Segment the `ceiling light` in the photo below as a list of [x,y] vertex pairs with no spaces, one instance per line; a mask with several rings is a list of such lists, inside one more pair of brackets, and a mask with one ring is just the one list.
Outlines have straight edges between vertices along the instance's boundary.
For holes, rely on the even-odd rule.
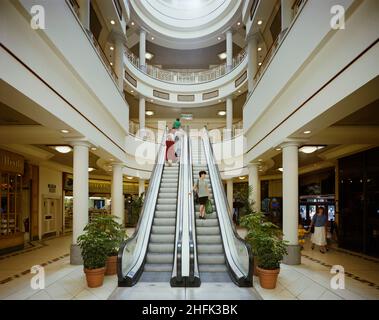
[[54,149],[60,153],[68,153],[72,151],[72,148],[69,146],[57,146],[53,147],[56,148]]
[[218,54],[218,56],[220,60],[224,60],[228,57],[227,56],[226,52],[225,52]]
[[220,116],[225,116],[226,115],[226,111],[219,111],[218,114]]
[[63,132],[62,133],[66,134],[70,132],[69,130],[63,129],[59,131]]
[[260,66],[263,64],[260,62],[257,64]]
[[241,90],[238,90],[238,93],[241,93]]
[[114,22],[116,21],[112,20],[109,22],[113,25],[116,23]]
[[[114,161],[114,159],[112,158],[110,158],[109,161]],[[111,166],[110,165],[110,167],[111,167]]]
[[154,40],[156,38],[152,37],[151,36],[151,40]]
[[276,148],[276,151],[281,151],[281,148]]
[[98,149],[96,147],[92,147],[91,149],[92,151],[96,151]]
[[243,180],[247,177],[242,176],[244,177],[239,177],[240,180]]
[[95,170],[95,168],[89,167],[88,170],[88,172],[91,172]]
[[145,54],[145,58],[148,60],[150,60],[155,56],[151,53],[147,52]]
[[155,115],[154,114],[154,112],[149,110],[147,112],[146,110],[146,115],[149,116]]
[[311,132],[309,129],[308,131],[304,131],[304,134],[310,134]]
[[259,46],[258,51],[261,51],[263,49],[260,47]]
[[219,40],[221,40],[221,37],[216,38]]
[[110,65],[113,66],[113,64],[114,63],[110,62]]
[[128,175],[127,179],[132,180],[134,178],[129,176]]
[[237,26],[240,26],[241,24],[241,22],[239,22],[238,21]]
[[134,93],[134,90],[131,90],[131,93]]
[[110,50],[113,51],[114,49],[114,47],[112,46],[110,46]]
[[154,100],[152,99],[149,101],[154,102]]
[[283,168],[278,168],[277,170],[281,172],[283,172]]
[[304,146],[300,148],[299,151],[307,154],[310,154],[314,152],[324,148],[323,146]]
[[136,24],[133,22],[131,22],[131,25],[134,26]]
[[263,21],[261,20],[260,19],[257,23],[258,25],[262,25]]
[[220,103],[223,101],[220,99],[217,101]]

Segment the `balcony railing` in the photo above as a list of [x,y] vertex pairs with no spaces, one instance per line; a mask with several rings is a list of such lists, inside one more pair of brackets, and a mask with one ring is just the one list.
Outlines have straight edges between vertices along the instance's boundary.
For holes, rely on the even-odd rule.
[[232,70],[227,70],[226,63],[211,69],[202,71],[175,71],[165,70],[152,65],[146,64],[146,71],[143,71],[140,67],[139,58],[134,55],[133,53],[128,50],[127,49],[125,54],[127,58],[136,68],[145,73],[149,76],[158,80],[165,82],[179,84],[194,84],[203,83],[211,81],[218,79],[227,74],[242,63],[242,62],[246,57],[246,50],[243,49],[237,56],[233,58]]

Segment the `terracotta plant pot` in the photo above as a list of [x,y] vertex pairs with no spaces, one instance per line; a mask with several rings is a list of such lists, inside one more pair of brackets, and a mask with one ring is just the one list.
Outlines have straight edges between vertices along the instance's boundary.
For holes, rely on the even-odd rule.
[[99,287],[103,285],[104,275],[105,271],[105,267],[101,268],[93,269],[84,269],[85,275],[86,273],[86,278],[88,287],[93,288]]
[[113,275],[117,274],[117,255],[115,256],[111,256],[107,257],[106,264],[106,268],[105,275]]
[[257,267],[257,272],[258,270],[260,284],[262,288],[267,289],[274,289],[276,286],[278,275],[280,271],[280,269],[270,270],[268,270]]

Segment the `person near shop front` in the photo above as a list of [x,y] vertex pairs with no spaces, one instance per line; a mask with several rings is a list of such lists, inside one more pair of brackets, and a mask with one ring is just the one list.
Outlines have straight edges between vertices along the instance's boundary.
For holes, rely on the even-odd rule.
[[325,253],[327,249],[327,243],[326,239],[327,233],[327,222],[328,220],[323,207],[319,207],[317,208],[317,212],[312,218],[311,224],[310,226],[310,230],[314,230],[313,231],[311,238],[312,244],[312,250],[314,249],[316,245],[320,247],[320,251],[321,253]]
[[172,166],[172,164],[176,159],[175,154],[175,150],[174,143],[175,145],[174,136],[171,132],[167,135],[166,144],[166,152],[165,159],[169,166]]
[[199,218],[205,220],[205,206],[210,196],[210,195],[207,182],[205,181],[206,175],[206,171],[200,171],[199,174],[199,178],[196,183],[194,187],[195,192],[199,195],[198,196],[200,207],[199,212],[200,210]]

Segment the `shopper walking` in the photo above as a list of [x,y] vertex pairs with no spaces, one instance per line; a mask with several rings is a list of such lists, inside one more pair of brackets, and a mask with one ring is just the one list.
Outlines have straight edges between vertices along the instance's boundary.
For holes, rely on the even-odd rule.
[[324,212],[324,208],[322,207],[318,207],[317,212],[313,217],[311,223],[310,227],[311,233],[313,229],[313,232],[311,237],[312,245],[312,251],[316,245],[320,247],[320,251],[321,253],[325,253],[327,249],[326,247],[327,243],[326,239],[327,231],[327,217]]
[[174,122],[172,128],[176,130],[177,130],[181,127],[181,123],[179,118],[177,118]]
[[196,183],[194,187],[195,192],[198,194],[199,201],[200,207],[199,212],[200,210],[199,218],[201,219],[205,219],[205,206],[210,196],[210,195],[207,183],[205,180],[206,176],[206,171],[200,171],[199,174],[199,178]]

